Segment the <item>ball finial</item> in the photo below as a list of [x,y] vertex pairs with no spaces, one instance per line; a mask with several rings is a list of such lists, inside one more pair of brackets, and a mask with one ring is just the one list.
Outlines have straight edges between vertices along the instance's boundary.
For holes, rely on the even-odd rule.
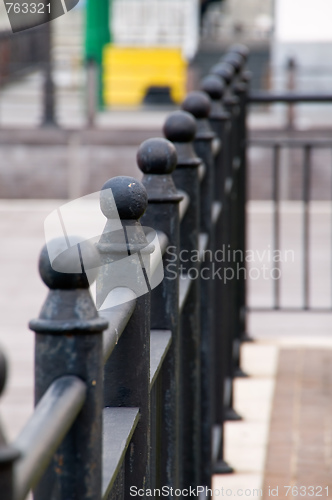
[[140,218],[147,208],[148,200],[146,190],[142,183],[133,177],[125,176],[118,176],[109,180],[104,184],[100,193],[100,206],[103,213],[108,219],[113,219],[119,217],[124,220],[136,220]]
[[[94,280],[96,276],[98,267],[100,264],[100,258],[97,249],[88,241],[83,241],[78,237],[70,237],[66,240],[63,238],[56,238],[47,243],[41,250],[39,261],[39,270],[41,278],[48,288],[53,289],[66,290],[85,289],[90,287],[89,281]],[[86,274],[89,270],[89,280]],[[68,239],[71,246],[68,247]]]
[[192,114],[195,118],[199,119],[203,119],[208,118],[211,110],[211,104],[209,96],[205,92],[199,91],[194,91],[189,93],[185,99],[182,104],[182,109]]
[[236,73],[240,71],[243,66],[245,62],[245,60],[241,54],[234,52],[229,52],[224,56],[222,60],[232,65]]
[[161,138],[153,138],[145,141],[139,147],[137,154],[137,162],[139,167],[144,174],[156,174],[163,175],[172,173],[176,167],[177,163],[177,155],[175,147],[169,140]]
[[167,139],[173,142],[177,143],[185,143],[190,142],[194,140],[197,128],[195,118],[189,113],[185,111],[175,111],[169,115],[165,122],[163,129],[164,134]]
[[201,87],[203,91],[207,93],[212,100],[220,100],[223,96],[225,87],[222,81],[218,76],[214,74],[210,74],[203,79],[201,83]]
[[220,62],[212,67],[210,71],[211,73],[216,75],[223,79],[227,85],[229,85],[234,75],[234,67],[230,64],[227,62]]

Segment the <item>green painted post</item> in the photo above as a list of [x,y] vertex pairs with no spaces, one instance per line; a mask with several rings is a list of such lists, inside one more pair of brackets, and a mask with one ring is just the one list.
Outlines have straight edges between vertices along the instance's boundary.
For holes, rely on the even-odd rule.
[[110,16],[112,0],[86,0],[85,54],[86,61],[94,61],[97,67],[98,75],[98,101],[101,108],[103,105],[103,101],[102,66],[102,58],[104,46],[111,41],[110,24]]

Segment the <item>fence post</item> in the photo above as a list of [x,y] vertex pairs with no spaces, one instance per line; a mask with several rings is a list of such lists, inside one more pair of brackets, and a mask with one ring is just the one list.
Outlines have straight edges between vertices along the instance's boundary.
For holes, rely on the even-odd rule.
[[200,479],[200,402],[201,398],[200,393],[200,297],[199,262],[192,256],[198,251],[199,245],[200,215],[200,193],[199,168],[202,164],[202,160],[195,155],[192,142],[196,133],[196,123],[192,114],[182,111],[174,111],[166,120],[163,130],[166,138],[173,142],[177,152],[177,165],[173,175],[175,186],[189,196],[190,202],[180,226],[180,251],[183,256],[180,260],[180,275],[189,280],[190,273],[195,273],[187,299],[184,304],[181,313],[181,386],[181,471],[181,487],[198,486]]
[[[99,261],[98,254],[90,242],[82,242],[78,246],[73,246],[61,254],[58,263],[62,272],[52,269],[47,246],[42,249],[39,261],[39,270],[43,281],[50,289],[38,319],[30,321],[29,326],[35,333],[35,404],[37,404],[53,381],[62,375],[74,375],[79,377],[86,383],[87,389],[86,401],[81,411],[67,435],[59,447],[50,465],[42,477],[34,493],[34,500],[65,499],[97,500],[101,498],[101,447],[103,378],[102,365],[102,331],[107,327],[107,322],[99,317],[89,291],[89,283],[85,273],[75,272],[79,255],[83,256],[85,269],[90,269],[90,279]],[[63,249],[63,239],[59,238],[48,243],[53,255],[59,254]]]
[[240,54],[246,62],[249,56],[249,50],[247,46],[243,44],[235,44],[230,47],[230,51]]
[[[134,311],[112,354],[106,362],[104,373],[104,407],[136,407],[140,409],[140,418],[127,452],[124,467],[125,476],[124,499],[130,499],[130,485],[145,489],[150,487],[150,318],[150,295],[144,267],[141,262],[143,249],[147,246],[145,234],[138,219],[142,216],[147,206],[147,194],[143,184],[133,177],[121,176],[110,179],[103,185],[100,196],[101,209],[107,220],[104,231],[97,245],[101,258],[101,265],[97,280],[97,305],[102,305],[112,287],[129,286],[138,295]],[[113,275],[115,260],[118,264]]]
[[182,104],[182,109],[191,113],[196,118],[197,129],[194,141],[194,146],[196,153],[203,161],[205,165],[205,174],[201,184],[201,204],[200,229],[205,238],[206,243],[202,249],[200,274],[201,280],[201,482],[203,486],[211,487],[212,467],[212,427],[214,411],[214,383],[213,376],[214,370],[213,359],[214,320],[213,316],[214,296],[214,281],[212,277],[212,266],[215,247],[212,214],[215,181],[214,162],[212,147],[212,142],[215,136],[207,120],[211,109],[210,99],[206,93],[199,91],[189,93]]
[[[224,430],[223,425],[225,417],[224,412],[224,390],[227,362],[232,356],[232,345],[231,330],[229,322],[228,293],[227,284],[218,276],[215,283],[215,342],[214,346],[215,364],[215,413],[214,417],[216,449],[218,450],[215,458],[213,467],[214,473],[229,473],[234,470],[224,461]],[[209,96],[211,100],[211,111],[209,117],[211,127],[220,141],[220,147],[215,159],[215,187],[214,198],[216,202],[220,204],[221,212],[215,223],[215,247],[224,257],[227,239],[227,219],[229,215],[229,205],[225,190],[225,185],[227,177],[227,170],[229,159],[229,148],[230,114],[223,108],[221,100],[224,93],[224,86],[222,80],[216,75],[209,75],[201,81],[201,87]],[[216,253],[215,258],[217,266],[218,261]]]
[[238,157],[237,126],[238,100],[231,93],[230,85],[234,77],[234,69],[232,65],[226,62],[221,62],[211,68],[211,74],[218,76],[225,85],[225,89],[223,101],[224,106],[230,117],[227,133],[227,138],[224,136],[224,144],[227,145],[227,153],[225,173],[225,197],[224,214],[223,218],[225,226],[225,246],[228,256],[230,252],[230,262],[228,262],[233,278],[229,280],[226,296],[228,313],[228,336],[229,340],[228,355],[226,371],[224,402],[225,402],[225,410],[224,414],[225,420],[237,420],[242,418],[235,411],[233,407],[233,379],[239,364],[239,358],[240,354],[238,337],[239,335],[239,314],[237,300],[237,295],[238,285],[235,279],[238,261],[234,252],[238,248],[237,213],[237,198],[238,194],[237,177],[237,171],[240,161]]
[[210,73],[216,75],[225,82],[225,90],[223,100],[225,108],[231,115],[232,130],[231,131],[231,155],[230,170],[233,176],[233,170],[236,169],[239,162],[238,155],[238,137],[237,122],[239,110],[238,106],[239,104],[238,98],[233,95],[232,90],[232,83],[234,82],[235,72],[234,68],[229,62],[221,62],[211,67]]
[[236,221],[236,226],[234,238],[236,252],[240,255],[237,260],[236,265],[241,266],[244,272],[240,273],[236,282],[236,292],[237,324],[235,328],[234,349],[234,359],[235,363],[234,376],[239,377],[247,376],[240,366],[240,347],[245,331],[245,320],[246,316],[245,303],[246,272],[245,263],[245,248],[246,230],[245,221],[246,199],[246,176],[245,153],[245,99],[246,85],[241,78],[245,63],[245,59],[240,53],[232,52],[228,52],[223,58],[224,63],[230,64],[233,69],[234,75],[226,102],[227,107],[233,115],[234,149],[233,163],[236,198],[233,210],[235,214]]
[[143,174],[142,182],[147,191],[148,199],[147,209],[142,218],[143,224],[167,235],[168,245],[163,259],[164,271],[164,278],[161,284],[153,290],[151,298],[151,329],[168,330],[172,331],[172,343],[162,366],[160,391],[162,408],[160,427],[161,431],[160,440],[160,464],[155,456],[159,469],[155,472],[160,484],[156,487],[167,486],[179,487],[180,479],[181,462],[179,458],[180,423],[180,373],[179,369],[180,351],[179,322],[179,263],[178,259],[179,245],[179,203],[184,197],[177,192],[171,175],[176,166],[177,157],[174,146],[167,140],[160,138],[154,138],[144,141],[140,146],[137,153],[137,163]]

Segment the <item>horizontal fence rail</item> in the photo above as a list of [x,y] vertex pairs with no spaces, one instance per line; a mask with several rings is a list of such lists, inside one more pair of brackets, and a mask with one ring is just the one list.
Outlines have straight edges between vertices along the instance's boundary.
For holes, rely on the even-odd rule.
[[34,414],[13,445],[20,452],[21,457],[15,470],[16,481],[15,490],[15,499],[19,500],[25,498],[30,489],[36,485],[44,470],[43,464],[47,463],[55,452],[82,408],[85,401],[86,393],[86,387],[83,381],[76,377],[70,376],[64,376],[53,382],[36,407]]
[[35,500],[94,499],[129,499],[134,494],[152,496],[146,491],[170,488],[187,491],[192,487],[203,498],[211,498],[212,473],[232,473],[232,467],[224,461],[224,421],[241,419],[233,407],[233,381],[236,376],[246,376],[241,367],[241,343],[249,339],[246,329],[246,283],[243,275],[235,279],[238,265],[243,265],[239,256],[225,262],[217,257],[225,246],[244,253],[246,244],[246,107],[249,77],[244,68],[249,51],[243,46],[235,46],[201,83],[201,90],[188,94],[180,110],[170,114],[162,128],[165,137],[143,141],[137,153],[137,163],[143,175],[142,181],[126,176],[112,178],[100,188],[100,208],[104,226],[103,233],[89,241],[68,235],[48,242],[41,252],[39,266],[41,276],[49,291],[39,317],[29,323],[35,334],[35,412],[13,445],[2,443],[0,447],[0,489],[3,500],[22,500],[32,487]]

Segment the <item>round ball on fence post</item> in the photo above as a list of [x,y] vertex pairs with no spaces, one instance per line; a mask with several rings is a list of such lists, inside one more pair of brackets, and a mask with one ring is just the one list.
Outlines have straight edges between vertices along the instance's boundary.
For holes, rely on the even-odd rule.
[[[154,288],[152,296],[151,319],[151,328],[166,328],[172,332],[172,342],[163,366],[163,384],[165,390],[161,397],[161,402],[163,410],[160,422],[163,428],[163,441],[165,445],[161,459],[161,471],[163,484],[176,484],[178,479],[179,457],[179,440],[180,433],[179,406],[179,395],[177,391],[173,392],[173,388],[179,385],[179,373],[180,368],[179,357],[180,348],[179,325],[179,282],[178,261],[176,253],[174,265],[171,269],[175,272],[172,278],[169,263],[171,259],[168,248],[173,248],[177,254],[179,245],[179,203],[184,197],[177,192],[172,175],[177,163],[177,157],[174,145],[169,141],[163,138],[151,138],[142,143],[137,152],[137,164],[144,175],[142,181],[147,190],[149,203],[147,210],[143,217],[143,224],[165,234],[167,238],[167,245],[163,257],[165,278],[161,281],[159,286]],[[169,399],[169,394],[173,395]]]
[[103,213],[108,219],[113,219],[117,218],[117,214],[122,220],[138,220],[144,213],[147,207],[148,200],[146,190],[142,183],[133,177],[127,176],[118,176],[107,181],[103,186],[100,193],[100,206]]
[[[95,280],[100,262],[99,254],[95,247],[88,241],[82,241],[74,245],[76,238],[71,237],[70,240],[73,245],[63,252],[64,244],[62,237],[52,240],[42,248],[39,260],[39,270],[42,280],[50,290],[49,294],[42,308],[39,319],[32,320],[29,325],[31,329],[37,332],[48,332],[101,331],[106,328],[107,322],[99,317],[89,291],[90,284]],[[59,255],[51,261],[50,255]]]
[[177,154],[174,145],[168,140],[161,138],[152,138],[143,142],[140,146],[137,153],[137,163],[140,169],[144,174],[143,183],[148,193],[148,202],[168,199],[174,201],[182,199],[177,193],[171,174],[175,170],[177,163]]
[[226,91],[223,97],[224,103],[228,108],[234,106],[238,104],[238,97],[229,92],[234,90],[233,84],[235,79],[235,71],[234,66],[227,62],[220,62],[211,68],[211,73],[216,75],[224,81],[227,86],[228,93]]
[[174,146],[167,140],[160,138],[152,138],[143,142],[140,146],[137,153],[137,163],[143,173],[154,175],[171,174],[176,167],[176,152]]
[[[146,282],[142,282],[142,270],[141,265],[137,260],[138,252],[142,252],[146,255],[151,253],[154,248],[148,246],[146,235],[139,220],[146,210],[148,203],[147,193],[143,184],[134,177],[126,176],[119,176],[110,179],[104,184],[100,192],[100,207],[107,220],[105,227],[96,246],[100,254],[102,265],[98,274],[96,286],[96,302],[98,308],[107,309],[107,301],[110,294],[116,287],[126,287],[132,290],[138,297],[145,293]],[[118,294],[115,294],[112,300],[117,300]]]
[[220,127],[215,128],[213,124],[215,120],[219,121],[221,120],[223,121],[229,118],[228,114],[225,111],[222,104],[222,99],[224,96],[225,89],[225,85],[223,81],[218,76],[214,74],[210,74],[202,80],[201,85],[202,90],[208,94],[211,100],[211,111],[209,117],[212,127],[218,138],[220,138]]
[[195,119],[192,114],[185,111],[175,111],[168,116],[164,124],[163,129],[164,134],[166,138],[170,141],[174,143],[185,143],[193,141],[196,133],[197,127]]
[[[182,104],[182,109],[192,114],[196,119],[197,126],[197,130],[195,140],[212,141],[215,136],[211,129],[208,121],[211,111],[211,101],[207,93],[200,91],[195,91],[189,93],[185,99]],[[200,156],[200,155],[196,149],[196,153]]]
[[240,54],[244,59],[246,61],[248,60],[249,54],[250,51],[249,51],[248,47],[242,44],[234,44],[236,45],[232,45],[229,50],[231,52]]
[[211,102],[208,95],[204,92],[200,91],[194,91],[189,93],[183,102],[181,106],[183,110],[188,112],[192,114],[196,119],[203,119],[208,118],[211,108]]
[[245,60],[241,54],[233,52],[228,52],[222,59],[223,62],[226,62],[232,65],[236,74],[239,74],[245,64]]
[[226,85],[228,86],[231,82],[234,76],[234,68],[230,63],[226,62],[220,62],[211,67],[210,74],[214,74],[223,79]]
[[[100,262],[98,253],[92,244],[88,241],[83,241],[77,237],[70,237],[70,241],[72,246],[64,250],[64,243],[63,238],[57,238],[47,243],[41,250],[39,261],[39,270],[41,278],[48,288],[52,290],[64,290],[87,289],[90,285],[85,271],[90,271],[89,277],[90,281],[95,279]],[[51,263],[50,258],[50,253],[57,256]],[[82,256],[84,260],[81,261]]]
[[192,143],[195,138],[197,129],[196,121],[192,114],[186,111],[179,110],[172,113],[168,116],[164,124],[163,131],[166,138],[174,143],[177,154],[177,168],[174,174],[175,184],[177,182],[178,167],[198,167],[201,163],[201,159],[195,154]]
[[203,79],[201,83],[201,89],[208,94],[211,100],[214,101],[220,101],[224,94],[225,88],[225,86],[222,80],[215,74],[210,74]]

